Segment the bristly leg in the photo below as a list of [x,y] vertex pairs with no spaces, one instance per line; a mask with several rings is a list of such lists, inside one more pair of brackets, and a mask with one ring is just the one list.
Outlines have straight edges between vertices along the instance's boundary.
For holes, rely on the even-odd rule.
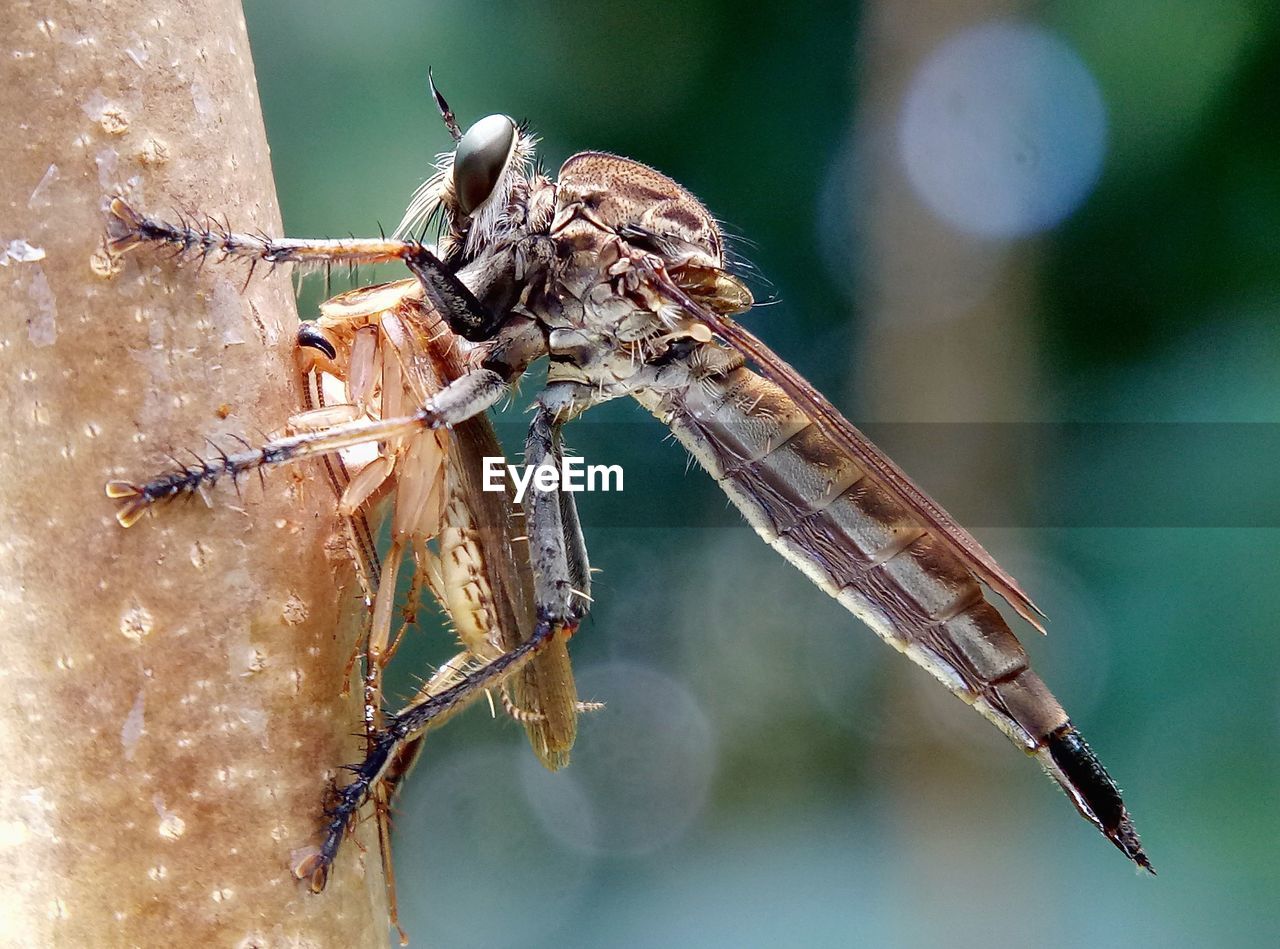
[[229,475],[238,488],[238,477],[248,469],[241,455],[229,456],[218,447],[218,458],[209,460],[195,456],[195,464],[185,465],[172,458],[176,469],[153,478],[142,484],[116,480],[108,482],[105,488],[106,497],[122,501],[116,513],[117,521],[124,527],[130,527],[153,505],[185,496],[192,496],[215,484],[225,475]]
[[537,624],[530,638],[515,648],[472,672],[456,685],[390,718],[363,762],[353,769],[353,779],[337,791],[319,851],[299,863],[293,870],[297,878],[309,880],[313,891],[319,892],[326,884],[329,871],[354,817],[404,745],[484,693],[485,689],[499,684],[516,671],[558,632],[571,635],[576,626],[576,619],[551,616],[540,612]]
[[171,248],[174,257],[203,260],[215,254],[221,259],[233,258],[272,264],[326,265],[335,263],[369,264],[421,258],[426,251],[419,242],[390,239],[309,240],[271,237],[265,234],[249,234],[232,231],[211,220],[200,222],[183,219],[177,224],[141,214],[119,196],[111,201],[107,232],[110,249],[119,255],[145,244]]
[[274,238],[264,234],[237,233],[210,219],[200,224],[185,220],[175,224],[139,213],[119,196],[111,201],[107,240],[113,253],[122,254],[144,244],[171,248],[174,258],[198,258],[201,263],[214,253],[221,259],[249,260],[251,269],[259,263],[330,267],[335,264],[359,265],[401,261],[418,277],[430,302],[443,314],[451,329],[469,341],[489,339],[505,316],[505,312],[490,312],[432,250],[419,241],[383,238],[319,239]]
[[510,387],[498,374],[485,368],[463,374],[439,392],[414,414],[400,418],[377,420],[362,419],[333,426],[318,432],[300,434],[270,441],[262,446],[208,460],[197,458],[197,463],[158,476],[141,483],[113,480],[106,485],[106,496],[122,502],[116,516],[121,526],[130,527],[153,505],[198,493],[228,475],[235,479],[248,472],[286,464],[361,444],[417,433],[426,429],[451,426],[483,412],[504,397]]

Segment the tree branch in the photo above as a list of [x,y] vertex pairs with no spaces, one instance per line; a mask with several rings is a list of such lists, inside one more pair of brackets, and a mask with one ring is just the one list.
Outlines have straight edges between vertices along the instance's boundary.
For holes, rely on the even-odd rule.
[[325,893],[316,897],[289,875],[292,852],[315,841],[324,782],[334,764],[359,759],[357,700],[337,697],[353,633],[339,622],[347,558],[336,533],[332,492],[310,469],[244,485],[243,504],[226,484],[213,491],[211,510],[196,501],[121,530],[102,486],[110,477],[137,480],[165,468],[164,452],[211,451],[204,441],[274,429],[302,404],[291,352],[297,317],[286,276],[256,277],[242,293],[245,274],[227,266],[177,267],[141,253],[114,263],[103,252],[105,195],[122,189],[140,209],[199,208],[247,229],[281,229],[243,16],[236,0],[118,0],[110,5],[46,0],[7,4],[0,70],[0,377],[9,435],[0,474],[0,748],[9,772],[0,786],[0,940],[13,945],[385,945],[385,898],[371,826],[360,829],[367,852],[349,846]]

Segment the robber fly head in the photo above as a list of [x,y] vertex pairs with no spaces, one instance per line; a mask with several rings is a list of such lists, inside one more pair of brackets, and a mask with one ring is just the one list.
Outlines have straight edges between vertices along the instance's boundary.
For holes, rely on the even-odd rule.
[[513,212],[513,205],[522,206],[528,191],[529,176],[536,140],[526,127],[503,114],[486,115],[463,132],[448,104],[429,78],[431,91],[445,125],[455,143],[454,150],[437,155],[434,174],[418,189],[395,234],[401,237],[419,237],[434,222],[439,224],[439,253],[447,259],[458,256],[472,258],[522,222],[523,214]]

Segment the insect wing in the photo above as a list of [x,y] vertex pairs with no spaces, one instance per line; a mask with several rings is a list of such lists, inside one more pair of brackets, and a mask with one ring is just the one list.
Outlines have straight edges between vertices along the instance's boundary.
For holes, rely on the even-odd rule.
[[668,282],[664,288],[693,316],[705,324],[733,348],[756,364],[764,376],[777,385],[809,416],[824,434],[867,468],[897,500],[920,518],[937,538],[949,547],[976,576],[1002,597],[1025,619],[1043,633],[1042,611],[972,535],[962,527],[935,501],[913,483],[905,473],[861,432],[843,417],[839,411],[790,365],[741,325],[698,304],[679,288]]

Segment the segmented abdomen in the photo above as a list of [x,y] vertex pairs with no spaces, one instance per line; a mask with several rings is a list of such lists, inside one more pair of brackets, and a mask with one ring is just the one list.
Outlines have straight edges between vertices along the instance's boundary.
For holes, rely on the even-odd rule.
[[1074,728],[1062,707],[1028,663],[1027,653],[964,563],[928,531],[926,524],[835,443],[776,385],[742,366],[720,375],[706,375],[680,392],[642,393],[638,400],[663,420],[717,482],[764,539],[889,643],[921,665],[1033,755],[1064,788],[1083,814],[1135,862],[1148,866],[1114,784]]

